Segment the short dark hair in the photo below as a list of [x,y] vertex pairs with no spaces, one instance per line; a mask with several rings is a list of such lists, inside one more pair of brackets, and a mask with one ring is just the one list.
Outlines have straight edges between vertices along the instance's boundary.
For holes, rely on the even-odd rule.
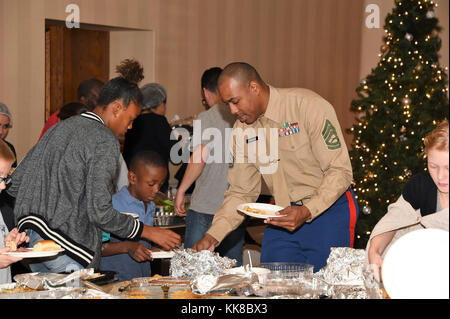
[[77,97],[80,102],[82,97],[86,98],[85,99],[85,103],[89,110],[93,110],[96,107],[99,94],[100,91],[104,84],[105,83],[95,78],[85,80],[80,83],[77,90]]
[[105,107],[111,103],[118,100],[122,100],[125,108],[129,106],[131,102],[134,102],[137,106],[142,107],[143,101],[143,97],[141,91],[136,83],[131,82],[126,79],[122,77],[116,77],[107,82],[103,87],[100,92],[97,104],[101,106]]
[[141,151],[135,154],[132,158],[130,162],[129,170],[135,172],[136,172],[138,166],[141,165],[149,165],[155,167],[162,167],[166,169],[167,169],[167,164],[163,159],[161,155],[154,151],[150,150],[144,150],[146,151]]
[[66,119],[72,116],[78,115],[87,111],[88,111],[88,107],[84,104],[80,102],[70,102],[61,107],[59,111],[57,116],[61,121]]
[[202,90],[204,88],[211,92],[217,92],[218,84],[218,79],[222,71],[222,69],[218,67],[214,67],[209,69],[204,72],[201,78],[201,86]]
[[240,83],[244,85],[248,85],[252,80],[260,84],[264,84],[264,82],[255,68],[249,64],[245,62],[234,62],[227,65],[223,70],[220,76],[218,81],[220,86],[226,78],[232,78],[236,80]]

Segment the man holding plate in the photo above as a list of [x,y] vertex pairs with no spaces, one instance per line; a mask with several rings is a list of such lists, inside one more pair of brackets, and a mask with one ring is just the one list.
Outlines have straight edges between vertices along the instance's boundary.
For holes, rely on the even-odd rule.
[[201,240],[193,247],[198,250],[208,249],[213,250],[229,232],[237,228],[244,219],[244,215],[237,211],[238,205],[255,202],[260,194],[262,177],[275,198],[276,205],[285,208],[276,213],[279,217],[269,217],[264,221],[269,225],[265,231],[262,246],[261,262],[300,262],[314,265],[314,272],[325,266],[331,247],[353,247],[354,231],[358,214],[357,204],[350,186],[353,178],[351,164],[337,117],[332,105],[317,94],[309,90],[299,88],[283,89],[275,88],[265,83],[254,68],[246,63],[230,63],[223,71],[219,79],[219,90],[223,100],[238,118],[234,126],[230,146],[233,158],[228,175],[229,188],[226,192],[224,201],[220,210],[216,212],[212,226]]

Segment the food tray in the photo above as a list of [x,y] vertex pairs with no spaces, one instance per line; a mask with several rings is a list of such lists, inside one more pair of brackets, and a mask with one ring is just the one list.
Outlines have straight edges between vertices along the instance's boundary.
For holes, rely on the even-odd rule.
[[191,281],[181,278],[176,278],[164,276],[165,277],[160,277],[156,278],[152,277],[148,277],[134,278],[131,280],[132,286],[138,287],[153,286],[181,286],[185,287],[189,286],[190,282]]
[[[16,294],[18,293],[31,292],[36,291],[38,290],[34,289],[24,286],[19,285],[17,282],[12,282],[14,283],[10,283],[0,284],[0,295]],[[6,298],[6,296],[3,296],[3,298]]]
[[323,294],[325,290],[318,286],[318,282],[313,277],[313,265],[302,263],[261,263],[259,266],[270,270],[270,272],[261,276],[261,279],[258,285],[253,285],[253,293],[258,296],[263,297],[269,297],[285,295],[297,296],[303,299],[313,299],[317,298]]
[[113,271],[104,271],[100,270],[100,271],[95,273],[90,278],[89,276],[86,280],[92,283],[100,286],[108,284],[114,282],[118,280],[115,276],[117,273]]
[[176,291],[184,291],[189,289],[188,282],[184,282],[181,280],[176,280],[172,278],[163,277],[155,279],[151,277],[143,277],[141,278],[134,278],[123,286],[118,288],[118,292],[126,298],[149,299],[167,299],[171,298],[171,294]]
[[116,297],[112,295],[101,292],[97,290],[90,289],[84,288],[64,287],[53,290],[48,290],[28,292],[4,294],[0,294],[0,299],[116,299]]
[[157,227],[184,225],[185,223],[185,218],[180,216],[174,215],[155,215],[153,225]]

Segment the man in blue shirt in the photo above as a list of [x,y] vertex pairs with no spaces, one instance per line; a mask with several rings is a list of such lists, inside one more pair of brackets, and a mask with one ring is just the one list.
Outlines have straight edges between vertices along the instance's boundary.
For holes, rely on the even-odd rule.
[[[142,151],[134,156],[130,164],[130,169],[128,174],[129,186],[125,186],[116,194],[112,198],[113,208],[120,212],[137,214],[140,221],[149,226],[153,226],[153,218],[155,210],[155,205],[153,201],[161,186],[164,182],[167,174],[166,164],[158,154],[152,151]],[[135,241],[128,241],[103,233],[103,239],[101,265],[101,270],[115,271],[120,281],[130,280],[134,278],[151,276],[150,261],[152,259],[150,242],[145,240]],[[159,232],[164,236],[164,229],[152,227],[155,232]]]

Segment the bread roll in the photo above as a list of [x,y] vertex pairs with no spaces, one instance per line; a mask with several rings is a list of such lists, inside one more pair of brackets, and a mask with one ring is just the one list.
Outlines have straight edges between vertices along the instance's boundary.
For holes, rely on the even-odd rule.
[[41,240],[43,241],[36,242],[33,247],[33,251],[52,251],[61,249],[61,246],[57,244],[52,240]]
[[18,251],[17,250],[17,246],[15,242],[13,241],[6,241],[6,247],[9,247],[9,251],[12,252]]

